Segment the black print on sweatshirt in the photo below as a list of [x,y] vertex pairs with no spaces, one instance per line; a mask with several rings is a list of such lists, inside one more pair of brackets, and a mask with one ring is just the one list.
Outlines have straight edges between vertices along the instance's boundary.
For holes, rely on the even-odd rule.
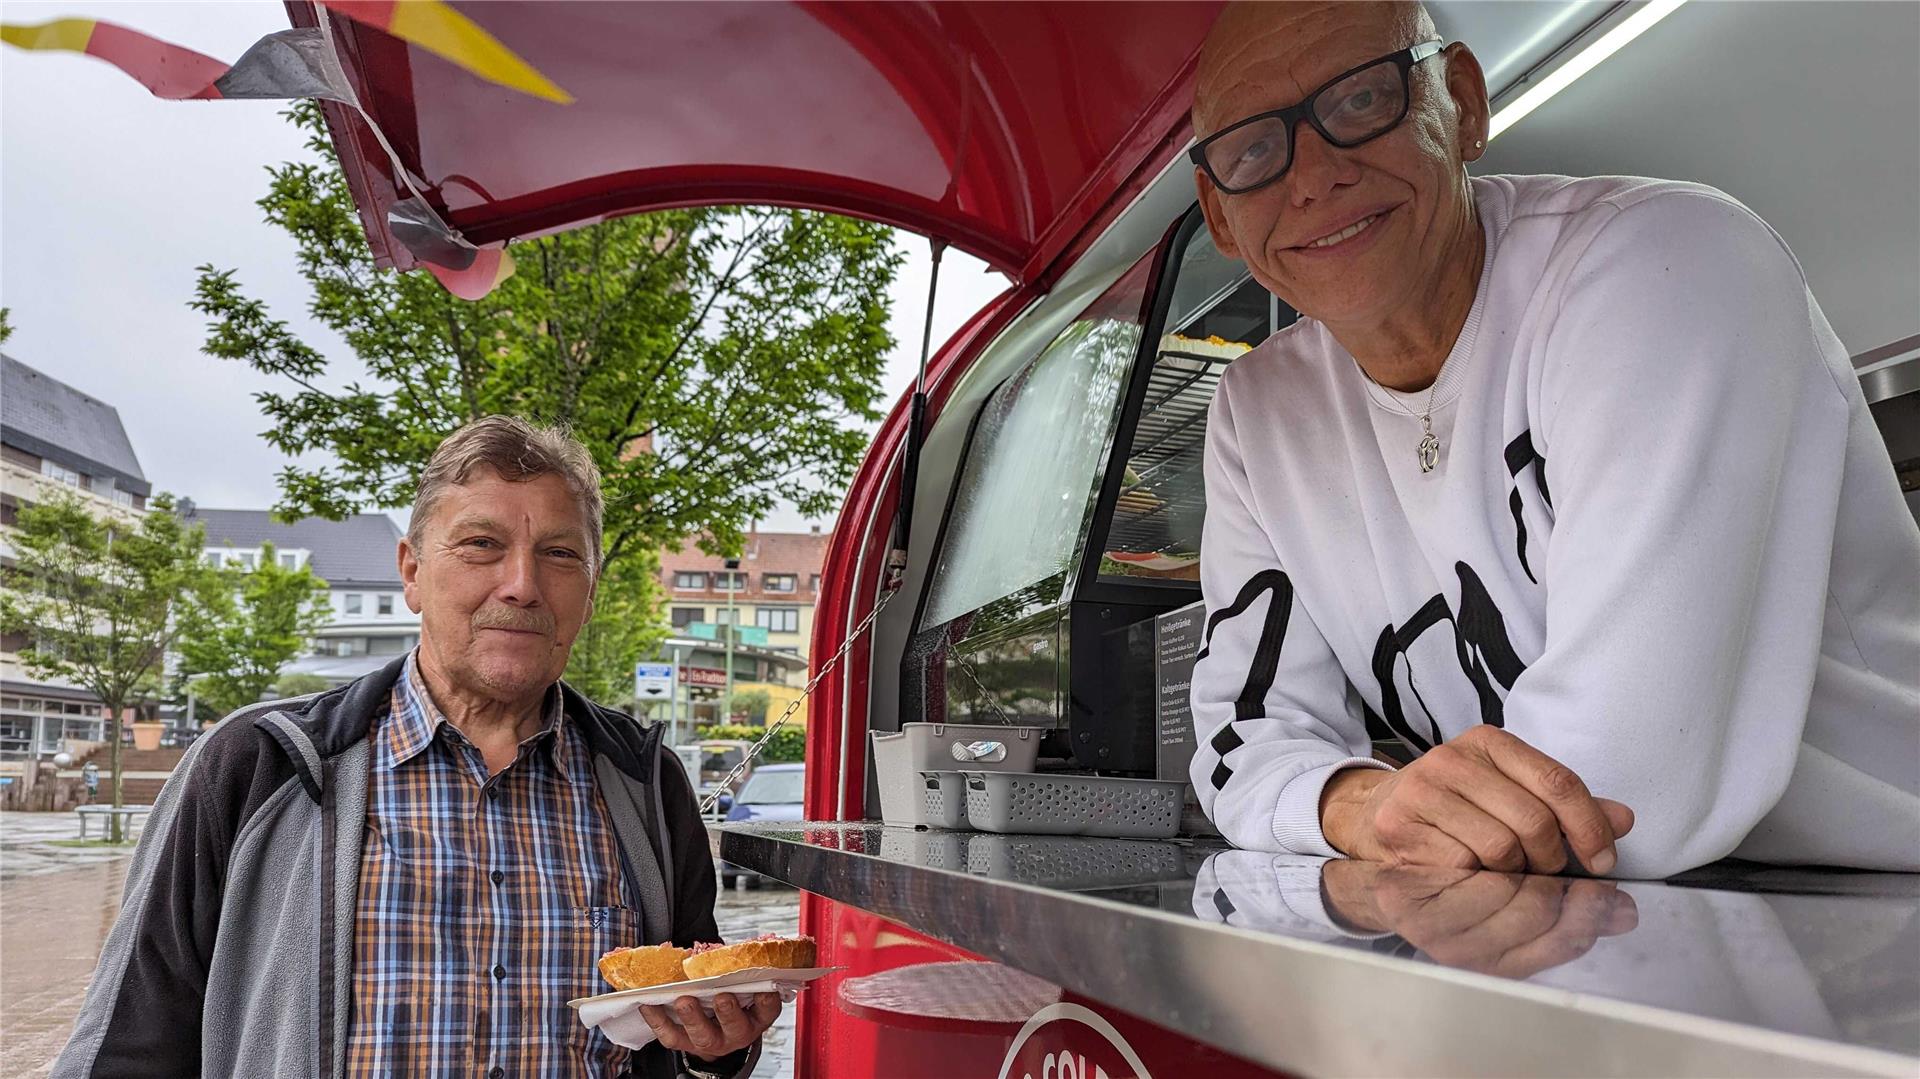
[[1538,580],[1530,567],[1527,556],[1527,533],[1522,510],[1523,506],[1519,486],[1519,475],[1530,465],[1535,466],[1534,476],[1542,502],[1551,510],[1552,504],[1545,471],[1546,461],[1534,448],[1530,429],[1521,432],[1504,450],[1505,463],[1513,481],[1510,488],[1509,507],[1516,527],[1516,548],[1520,565],[1530,581],[1537,584]]
[[1293,586],[1285,573],[1277,569],[1260,571],[1243,585],[1232,604],[1209,617],[1202,649],[1196,657],[1196,664],[1208,656],[1214,631],[1222,622],[1242,614],[1263,595],[1269,597],[1266,616],[1244,687],[1236,700],[1234,719],[1224,725],[1209,742],[1221,759],[1210,777],[1216,790],[1223,789],[1233,772],[1223,761],[1227,754],[1242,745],[1244,740],[1234,729],[1234,722],[1265,717],[1265,699],[1274,682],[1294,596]]
[[[1389,729],[1417,751],[1424,752],[1443,741],[1435,717],[1420,694],[1408,651],[1425,632],[1444,621],[1451,626],[1460,669],[1477,691],[1481,722],[1503,727],[1503,698],[1494,686],[1509,690],[1527,666],[1516,655],[1508,636],[1504,619],[1477,573],[1464,561],[1455,564],[1460,583],[1460,610],[1456,615],[1442,593],[1431,597],[1403,626],[1386,625],[1377,641],[1372,666],[1379,687],[1382,707],[1380,717]],[[1395,678],[1396,670],[1403,660],[1408,664],[1406,680],[1423,715],[1424,730],[1417,730],[1406,714]]]

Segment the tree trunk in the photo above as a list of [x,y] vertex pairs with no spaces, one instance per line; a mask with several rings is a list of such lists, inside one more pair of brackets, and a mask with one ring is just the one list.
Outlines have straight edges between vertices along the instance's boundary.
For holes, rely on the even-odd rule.
[[[123,724],[121,707],[113,706],[110,710],[110,720],[108,726],[110,758],[110,775],[112,806],[118,810],[123,804],[121,741]],[[123,842],[123,815],[114,812],[109,819],[109,841],[116,844]]]

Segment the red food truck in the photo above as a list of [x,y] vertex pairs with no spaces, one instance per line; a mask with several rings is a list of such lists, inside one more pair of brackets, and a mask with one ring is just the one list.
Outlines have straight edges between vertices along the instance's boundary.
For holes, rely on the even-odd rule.
[[[1218,4],[462,3],[462,12],[572,96],[570,106],[510,91],[328,7],[292,2],[295,26],[325,25],[360,109],[329,103],[328,120],[376,254],[400,270],[419,261],[400,206],[416,195],[467,242],[483,246],[649,209],[739,201],[817,208],[887,222],[975,255],[1006,276],[1009,287],[926,359],[923,378],[884,422],[846,499],[821,577],[804,822],[717,826],[715,852],[728,863],[802,888],[802,927],[840,971],[800,995],[794,1050],[797,1075],[1090,1079],[1097,1076],[1915,1074],[1920,1059],[1920,884],[1913,877],[1715,865],[1666,883],[1432,874],[1229,850],[1183,804],[1181,643],[1196,604],[1206,406],[1225,367],[1295,315],[1214,248],[1198,216],[1186,149],[1196,52]],[[1478,171],[1643,174],[1711,182],[1752,205],[1793,244],[1856,364],[1910,499],[1920,482],[1920,343],[1913,61],[1920,9],[1911,5],[1662,3],[1432,4],[1443,34],[1474,46],[1505,124]],[[1400,913],[1381,925],[1344,913],[1353,894]]]

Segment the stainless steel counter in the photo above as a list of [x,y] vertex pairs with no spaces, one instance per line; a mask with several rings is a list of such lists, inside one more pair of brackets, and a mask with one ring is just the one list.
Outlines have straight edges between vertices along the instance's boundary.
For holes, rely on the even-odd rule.
[[1920,876],[1783,871],[1727,863],[1666,884],[1403,869],[1220,849],[1191,843],[915,831],[867,823],[728,824],[716,842],[723,859],[884,917],[1277,1070],[1304,1075],[1920,1075]]

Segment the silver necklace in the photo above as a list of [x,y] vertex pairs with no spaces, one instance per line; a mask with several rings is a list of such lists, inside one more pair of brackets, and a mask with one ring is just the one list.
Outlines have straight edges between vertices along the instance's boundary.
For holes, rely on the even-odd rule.
[[[1417,458],[1421,474],[1431,473],[1437,466],[1442,449],[1442,443],[1433,432],[1431,416],[1439,380],[1437,375],[1430,389],[1426,404],[1422,412],[1416,413],[1399,402],[1397,398],[1388,393],[1387,401],[1394,409],[1420,421],[1423,428],[1423,436],[1417,448]],[[1361,366],[1362,375],[1374,386],[1381,385]]]

